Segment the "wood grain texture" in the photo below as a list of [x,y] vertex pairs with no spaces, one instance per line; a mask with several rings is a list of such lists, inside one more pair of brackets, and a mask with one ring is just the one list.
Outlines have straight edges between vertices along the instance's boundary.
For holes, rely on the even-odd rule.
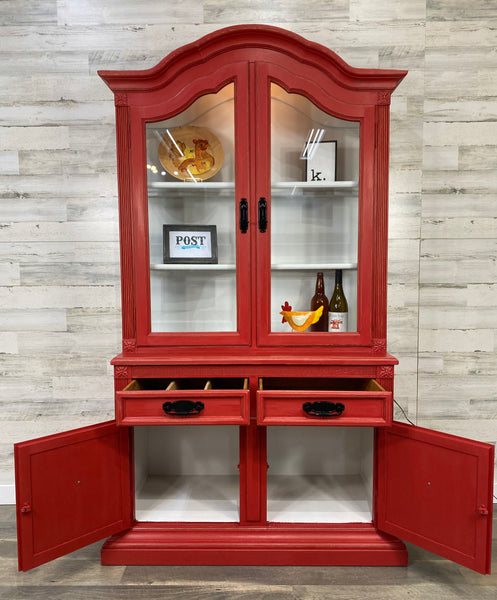
[[389,0],[379,3],[372,3],[367,0],[350,0],[350,18],[357,21],[371,21],[375,22],[382,21],[395,21],[424,19],[426,15],[426,5],[425,0],[414,0],[407,4],[399,3],[395,0]]
[[326,0],[313,0],[311,11],[310,6],[298,0],[279,0],[269,3],[264,0],[240,0],[235,3],[224,0],[204,0],[204,23],[222,23],[231,24],[236,21],[238,23],[246,23],[263,22],[267,23],[276,22],[313,21],[322,19],[327,21],[348,19],[349,0],[337,0],[331,3]]
[[[354,0],[281,2],[206,0],[193,3],[116,0],[79,3],[66,0],[4,0],[2,4],[0,98],[0,365],[4,389],[0,426],[7,442],[0,444],[0,482],[13,482],[10,443],[108,418],[113,412],[112,375],[107,361],[120,351],[120,296],[114,108],[112,94],[96,74],[97,69],[140,69],[152,67],[169,52],[224,25],[261,22],[279,25],[335,50],[344,60],[357,67],[407,68],[409,73],[392,98],[390,134],[388,349],[401,360],[396,372],[396,399],[419,424],[435,424],[439,429],[494,442],[497,399],[490,396],[488,379],[496,376],[497,253],[495,216],[497,113],[497,16],[491,2],[458,0],[414,0],[410,2]],[[443,389],[456,390],[460,380],[463,397],[456,404]],[[99,385],[85,396],[85,378],[94,375]],[[202,597],[188,586],[174,589],[182,597]],[[321,591],[311,586],[298,594],[316,598]],[[399,587],[384,592],[384,597],[402,598]],[[410,588],[418,597],[433,590],[425,586]],[[13,597],[28,597],[32,590],[21,586]],[[91,597],[119,597],[99,588]],[[69,588],[59,592],[75,598],[82,591]],[[359,582],[354,595],[366,593]],[[456,406],[467,412],[462,420]]]
[[[346,600],[353,598],[396,600],[436,600],[440,598],[452,600],[494,600],[497,586],[497,575],[482,576],[414,547],[409,547],[410,561],[408,567],[325,567],[211,566],[207,567],[189,566],[102,566],[98,563],[101,543],[97,543],[27,573],[17,572],[15,517],[14,507],[0,506],[0,598],[8,600],[31,600],[36,597],[53,600],[80,600],[158,599],[258,600],[262,599],[307,600],[327,600],[331,597]],[[497,556],[494,543],[494,570]]]
[[57,0],[49,0],[42,2],[38,2],[35,0],[28,0],[23,2],[24,6],[22,11],[19,4],[16,0],[6,0],[2,5],[2,21],[5,25],[28,26],[35,25],[40,26],[47,24],[55,23],[57,19]]
[[464,419],[475,437],[493,441],[484,420],[496,418],[497,406],[491,382],[494,377],[496,308],[495,291],[495,216],[490,200],[495,190],[495,162],[490,159],[495,142],[490,136],[496,125],[495,102],[489,77],[496,74],[497,62],[487,55],[495,36],[482,21],[489,15],[485,3],[478,3],[468,12],[461,1],[454,3],[451,15],[443,14],[448,4],[443,0],[428,5],[425,82],[423,188],[421,231],[419,348],[420,352],[418,410],[419,423],[437,423],[436,427],[461,432],[461,425],[455,426],[458,419]]

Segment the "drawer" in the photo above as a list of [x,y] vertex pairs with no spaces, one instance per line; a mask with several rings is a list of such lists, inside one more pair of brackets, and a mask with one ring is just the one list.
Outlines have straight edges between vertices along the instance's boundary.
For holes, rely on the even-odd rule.
[[116,393],[116,419],[119,424],[128,425],[245,425],[249,423],[249,392],[247,379],[214,379],[210,380],[188,379],[167,380],[163,379],[135,379],[123,390]]
[[306,425],[329,426],[378,426],[392,424],[392,393],[384,390],[375,379],[323,379],[289,378],[284,380],[272,379],[260,379],[257,395],[257,423],[261,425]]

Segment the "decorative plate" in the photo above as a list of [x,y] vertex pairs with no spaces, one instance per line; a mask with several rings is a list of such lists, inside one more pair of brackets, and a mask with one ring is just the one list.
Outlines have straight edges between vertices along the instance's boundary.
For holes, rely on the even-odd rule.
[[166,131],[162,136],[162,140],[158,148],[159,159],[165,170],[175,178],[186,181],[203,181],[209,179],[218,172],[224,162],[224,152],[221,144],[217,137],[207,128],[192,126],[183,126]]

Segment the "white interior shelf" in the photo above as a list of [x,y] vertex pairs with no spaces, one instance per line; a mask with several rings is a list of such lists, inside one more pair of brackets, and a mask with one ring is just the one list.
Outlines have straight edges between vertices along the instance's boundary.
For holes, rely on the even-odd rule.
[[[275,263],[271,265],[271,269],[277,271],[325,271],[341,269],[344,270],[350,270],[357,269],[357,263],[315,263],[305,264],[283,263]],[[186,271],[190,270],[215,271],[233,271],[237,268],[235,264],[205,264],[197,263],[187,264],[169,263],[167,264],[151,264],[150,269],[156,271]]]
[[[268,521],[286,523],[368,523],[372,521],[371,499],[367,486],[360,475],[308,475],[273,475],[268,477]],[[135,497],[136,520],[143,522],[235,522],[239,521],[238,490],[238,477],[234,475],[186,475],[188,476],[149,476]]]
[[159,189],[180,189],[184,190],[188,187],[192,190],[199,189],[197,190],[216,189],[234,189],[236,183],[232,182],[224,182],[190,181],[184,180],[186,181],[167,181],[153,182],[149,183],[149,187]]
[[190,263],[186,264],[180,263],[169,263],[165,264],[151,264],[149,269],[156,271],[227,271],[233,271],[237,268],[235,264],[230,264]]
[[286,271],[301,270],[319,271],[338,270],[336,269],[346,270],[357,269],[357,263],[308,263],[304,264],[292,263],[275,263],[270,266],[272,270]]
[[279,189],[284,190],[292,189],[291,195],[295,194],[297,191],[310,190],[321,190],[326,191],[345,192],[358,189],[358,181],[335,181],[331,182],[327,181],[314,182],[310,181],[281,181],[277,182],[272,182],[272,188],[273,192],[277,192]]
[[137,521],[154,522],[235,522],[239,521],[239,509],[238,505],[239,489],[239,480],[237,475],[211,475],[202,475],[149,476],[135,496],[135,512]]
[[[314,182],[306,181],[280,181],[272,183],[272,187],[285,189],[294,188],[310,189],[314,188],[329,189],[353,189],[358,187],[358,181],[335,181],[331,182],[327,181]],[[193,189],[232,189],[236,186],[234,182],[230,182],[190,181],[187,180],[183,181],[161,181],[149,183],[149,187],[153,188],[174,189],[184,189],[188,186]]]
[[278,182],[274,182],[272,185],[277,188],[314,188],[337,189],[352,189],[358,187],[358,181],[314,181],[316,182],[308,181],[282,181]]
[[372,521],[371,496],[366,484],[360,475],[319,475],[268,475],[268,521],[290,523],[368,523]]

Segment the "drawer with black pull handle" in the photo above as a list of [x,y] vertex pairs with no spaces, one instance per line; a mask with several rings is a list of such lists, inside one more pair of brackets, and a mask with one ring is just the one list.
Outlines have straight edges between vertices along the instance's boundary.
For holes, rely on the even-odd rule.
[[249,423],[249,392],[247,379],[214,379],[208,380],[186,379],[134,379],[123,390],[116,393],[116,418],[118,423],[124,425],[245,425]]
[[288,378],[284,379],[268,378],[260,378],[257,396],[257,423],[261,425],[369,426],[389,425],[392,421],[392,393],[386,390],[374,379],[330,378],[326,379],[304,378]]

